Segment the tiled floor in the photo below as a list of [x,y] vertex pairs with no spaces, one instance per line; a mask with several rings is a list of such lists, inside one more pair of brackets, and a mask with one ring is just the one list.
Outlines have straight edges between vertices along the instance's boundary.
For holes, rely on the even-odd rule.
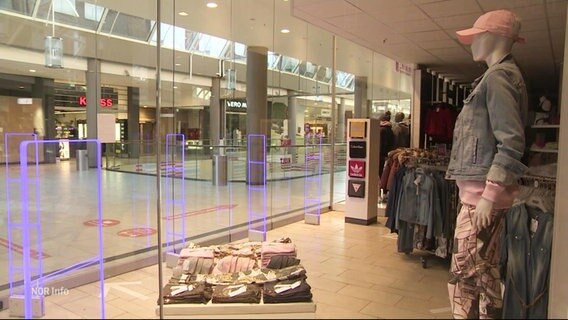
[[[313,288],[314,299],[317,304],[316,318],[450,318],[446,286],[448,264],[441,260],[432,258],[427,269],[423,269],[418,254],[407,255],[396,253],[396,239],[390,235],[382,223],[370,226],[344,224],[342,212],[332,212],[322,215],[320,226],[308,225],[302,222],[296,223],[270,231],[268,235],[268,241],[285,236],[290,237],[297,246],[299,256],[308,273],[308,282]],[[105,280],[107,291],[106,300],[106,318],[155,318],[155,308],[158,295],[157,265]],[[68,295],[46,297],[46,318],[99,318],[98,307],[100,290],[96,283],[69,290]],[[8,318],[9,311],[0,311],[0,318]],[[164,267],[166,281],[171,271]]]

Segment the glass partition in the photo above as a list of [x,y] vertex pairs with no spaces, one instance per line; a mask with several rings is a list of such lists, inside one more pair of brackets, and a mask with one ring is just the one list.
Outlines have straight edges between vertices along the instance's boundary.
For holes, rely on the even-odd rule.
[[[162,214],[171,218],[162,221],[163,232],[184,233],[187,241],[208,241],[225,242],[242,238],[247,224],[247,135],[250,131],[250,95],[256,87],[249,82],[247,60],[251,46],[266,47],[266,106],[260,119],[267,138],[266,157],[267,217],[270,228],[303,218],[306,195],[306,179],[320,176],[320,204],[324,209],[345,200],[346,122],[354,116],[377,117],[386,111],[407,113],[411,104],[412,78],[392,60],[338,37],[334,48],[334,35],[290,15],[290,2],[278,0],[220,0],[215,8],[208,8],[203,0],[162,0],[162,15],[158,18],[155,1],[141,0],[134,6],[125,5],[123,1],[93,0],[27,0],[23,1],[0,1],[0,23],[5,33],[14,36],[0,38],[4,54],[0,59],[0,90],[12,94],[8,113],[16,118],[2,125],[6,133],[10,129],[37,132],[40,139],[62,139],[62,149],[47,148],[42,154],[46,161],[40,166],[48,175],[63,170],[66,174],[53,180],[53,188],[44,188],[47,197],[69,199],[69,193],[89,185],[88,176],[76,170],[77,151],[87,148],[81,144],[66,146],[65,141],[98,137],[99,115],[114,117],[105,129],[115,135],[103,145],[104,218],[115,223],[104,228],[108,246],[115,246],[104,254],[110,266],[126,266],[124,272],[138,261],[146,263],[157,254],[157,174],[161,177]],[[46,68],[43,40],[46,35],[63,38],[62,68]],[[87,227],[76,223],[74,206],[58,203],[51,216],[63,222],[57,228],[72,228],[79,233]],[[317,170],[309,138],[321,138],[321,170]],[[51,250],[53,261],[69,261],[72,251]],[[18,98],[33,99],[25,114],[19,114]],[[159,70],[157,66],[157,44],[161,45]],[[0,290],[8,287],[5,277],[0,279]],[[166,135],[179,135],[182,139],[167,140]],[[87,180],[77,188],[70,182]],[[20,129],[9,123],[26,123]],[[332,80],[336,81],[335,96],[332,89]],[[77,251],[85,243],[76,243]]]

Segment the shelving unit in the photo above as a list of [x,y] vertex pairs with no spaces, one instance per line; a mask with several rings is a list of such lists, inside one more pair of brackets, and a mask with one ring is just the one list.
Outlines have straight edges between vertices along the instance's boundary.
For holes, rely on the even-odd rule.
[[549,153],[558,153],[558,150],[556,149],[548,149],[534,148],[530,148],[531,153],[532,152]]
[[[543,135],[548,136],[547,142],[557,142],[559,138],[559,131],[560,125],[544,124],[540,125],[532,125],[531,128],[532,129],[536,132],[542,132]],[[558,149],[544,148],[539,148],[533,145],[530,147],[529,152],[540,153],[558,154]],[[550,135],[551,131],[549,130],[555,130],[556,132],[556,138],[553,140]]]
[[538,129],[549,128],[551,129],[556,128],[554,129],[560,128],[560,125],[532,125],[531,128]]

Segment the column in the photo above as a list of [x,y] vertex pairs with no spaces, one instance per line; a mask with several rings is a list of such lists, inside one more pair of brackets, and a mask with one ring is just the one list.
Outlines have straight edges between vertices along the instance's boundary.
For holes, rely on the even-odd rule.
[[338,105],[337,124],[336,143],[341,143],[345,141],[346,134],[345,129],[345,98],[340,98],[340,102]]
[[[287,112],[288,122],[287,127],[288,133],[288,137],[291,141],[291,145],[297,145],[297,134],[296,136],[297,128],[297,98],[293,96],[288,96],[288,105]],[[296,161],[297,147],[293,147],[289,149],[292,158],[292,162],[295,163]],[[289,91],[289,94],[294,94],[293,92]]]
[[[87,94],[86,92],[87,104],[87,139],[97,139],[97,122],[98,106],[101,96],[100,71],[100,60],[90,58],[88,61],[86,76]],[[88,143],[87,146],[89,167],[97,167],[97,149],[95,143]]]
[[[43,140],[50,140],[55,139],[56,134],[55,117],[55,108],[54,97],[55,91],[53,79],[39,78],[35,78],[32,90],[32,97],[42,99],[42,104],[45,122],[44,123],[44,131],[38,134],[43,135]],[[55,144],[47,144],[43,146],[44,160],[47,163],[56,163],[56,156],[58,152],[58,146]]]
[[[221,119],[220,88],[221,80],[218,76],[212,79],[210,103],[209,126],[209,133],[210,145],[215,146],[219,146],[219,140],[221,137]],[[218,155],[218,149],[213,152]]]
[[355,76],[355,93],[354,118],[368,118],[367,107],[367,77],[361,76]]
[[[247,72],[246,76],[247,90],[246,94],[247,102],[247,134],[259,134],[268,135],[267,125],[268,121],[267,116],[267,54],[268,50],[266,47],[250,46],[247,49]],[[251,146],[250,154],[252,159],[247,159],[247,164],[249,160],[258,161],[265,161],[265,151],[260,144]],[[262,184],[264,180],[262,169],[260,166],[252,166],[251,180],[246,182],[249,184]],[[267,135],[267,145],[269,140]]]
[[140,96],[138,87],[127,87],[127,122],[128,138],[129,142],[128,147],[129,154],[131,158],[139,158],[140,142],[140,132],[139,128],[140,108]]
[[[564,214],[565,209],[568,205],[568,197],[559,195],[565,195],[568,188],[568,170],[557,170],[557,178],[555,204],[555,212],[553,226],[553,237],[551,257],[550,280],[550,287],[548,293],[549,299],[548,318],[552,319],[557,318],[566,318],[568,311],[568,286],[565,284],[568,279],[568,275],[566,271],[568,267],[568,250],[564,249],[565,244],[568,240],[568,216]],[[560,122],[559,144],[558,161],[559,165],[568,163],[568,131],[563,129],[568,128],[568,64],[564,63],[563,67],[562,80],[560,83],[561,89],[561,94],[559,104],[561,117]],[[568,57],[568,32],[566,32],[565,37],[564,58]],[[568,21],[566,24],[566,30],[568,30]]]

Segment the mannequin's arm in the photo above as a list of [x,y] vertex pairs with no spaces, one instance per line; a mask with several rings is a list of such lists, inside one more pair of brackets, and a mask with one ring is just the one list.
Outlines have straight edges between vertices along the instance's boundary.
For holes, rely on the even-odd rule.
[[505,186],[515,183],[519,176],[525,172],[526,167],[521,161],[525,147],[524,125],[521,119],[521,107],[522,103],[520,95],[520,89],[504,70],[497,70],[488,75],[486,83],[487,89],[486,104],[488,108],[489,119],[494,136],[496,140],[496,148],[497,150],[486,179]]

